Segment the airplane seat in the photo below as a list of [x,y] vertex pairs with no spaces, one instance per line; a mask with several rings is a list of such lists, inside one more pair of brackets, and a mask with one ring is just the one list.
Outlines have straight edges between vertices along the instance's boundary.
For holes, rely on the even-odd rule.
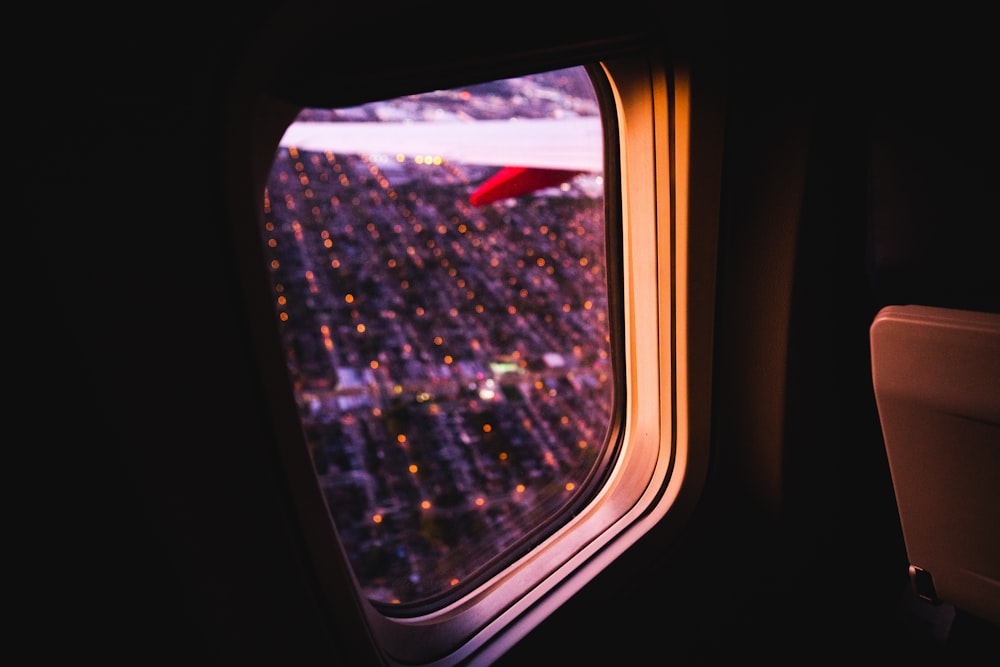
[[872,379],[914,593],[925,601],[950,604],[955,610],[1000,628],[1000,313],[921,305],[886,305],[877,312],[870,328]]

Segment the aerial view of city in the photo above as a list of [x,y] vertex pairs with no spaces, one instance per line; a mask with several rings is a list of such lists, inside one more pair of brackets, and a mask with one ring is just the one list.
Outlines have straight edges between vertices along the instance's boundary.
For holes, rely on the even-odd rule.
[[[446,595],[527,548],[570,515],[563,510],[578,502],[600,472],[610,446],[614,390],[609,320],[605,205],[601,172],[583,171],[558,184],[473,206],[469,197],[507,163],[459,162],[434,155],[309,148],[285,143],[276,152],[263,204],[264,236],[274,288],[274,302],[306,440],[329,511],[364,594],[374,602],[403,606]],[[298,117],[300,123],[433,123],[445,118],[471,124],[479,120],[600,118],[593,88],[584,69],[571,69],[335,110],[306,109]]]

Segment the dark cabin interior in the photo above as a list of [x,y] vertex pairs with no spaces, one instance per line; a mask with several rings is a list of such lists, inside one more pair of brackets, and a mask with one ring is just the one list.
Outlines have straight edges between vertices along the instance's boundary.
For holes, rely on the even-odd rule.
[[[653,531],[505,654],[498,664],[713,664],[733,655],[809,662],[869,658],[912,664],[952,664],[998,647],[996,627],[914,598],[871,383],[867,330],[882,305],[912,303],[999,312],[1000,294],[995,245],[996,124],[994,51],[987,18],[948,7],[944,16],[840,7],[835,16],[715,3],[699,10],[628,2],[648,21],[610,14],[572,24],[519,18],[515,9],[469,28],[444,30],[443,17],[411,6],[390,26],[354,8],[342,18],[382,26],[389,36],[422,28],[445,32],[449,43],[404,62],[390,49],[371,56],[355,30],[327,36],[343,59],[319,76],[340,83],[343,100],[476,76],[488,78],[528,64],[546,66],[638,42],[662,44],[664,56],[687,59],[696,80],[694,138],[723,143],[712,359],[712,454],[704,495],[680,542]],[[13,71],[15,157],[24,240],[13,244],[22,273],[11,291],[20,373],[14,408],[26,428],[9,439],[38,455],[15,511],[25,532],[16,543],[27,568],[12,573],[26,589],[16,614],[28,625],[29,655],[95,659],[107,664],[353,664],[344,630],[330,625],[326,601],[319,599],[275,453],[249,336],[227,190],[225,110],[244,81],[246,64],[274,54],[275,89],[294,103],[310,92],[328,51],[308,35],[285,33],[289,43],[272,45],[267,13],[210,14],[171,6],[121,30],[118,10],[58,9],[59,21],[25,56],[36,66]],[[699,135],[698,111],[724,115],[724,136]],[[280,75],[300,64],[301,79]]]

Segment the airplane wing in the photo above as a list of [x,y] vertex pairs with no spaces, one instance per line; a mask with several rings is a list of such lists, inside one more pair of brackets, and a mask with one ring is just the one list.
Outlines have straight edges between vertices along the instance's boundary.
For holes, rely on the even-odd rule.
[[456,162],[504,167],[480,186],[469,198],[472,205],[484,205],[498,199],[518,196],[537,189],[557,185],[581,173],[599,173],[603,171],[603,144],[601,120],[597,117],[575,117],[567,119],[528,119],[460,121],[332,122],[296,122],[289,126],[280,142],[281,146],[295,146],[301,149],[351,153],[434,156]]

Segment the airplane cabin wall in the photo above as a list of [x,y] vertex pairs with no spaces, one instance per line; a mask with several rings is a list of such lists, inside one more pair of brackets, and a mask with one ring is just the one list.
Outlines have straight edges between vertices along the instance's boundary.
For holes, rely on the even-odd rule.
[[337,664],[340,651],[304,561],[257,369],[231,235],[223,118],[238,59],[247,47],[247,23],[182,6],[131,30],[120,30],[121,21],[92,7],[78,17],[67,7],[56,25],[47,16],[45,39],[35,46],[51,57],[46,68],[15,68],[10,86],[20,94],[8,123],[20,207],[16,227],[27,238],[14,245],[24,263],[15,277],[24,294],[14,355],[23,360],[17,412],[32,465],[18,470],[19,510],[25,531],[16,548],[25,558],[16,571],[26,593],[15,602],[25,629],[18,634],[35,659],[91,659],[118,664]]

